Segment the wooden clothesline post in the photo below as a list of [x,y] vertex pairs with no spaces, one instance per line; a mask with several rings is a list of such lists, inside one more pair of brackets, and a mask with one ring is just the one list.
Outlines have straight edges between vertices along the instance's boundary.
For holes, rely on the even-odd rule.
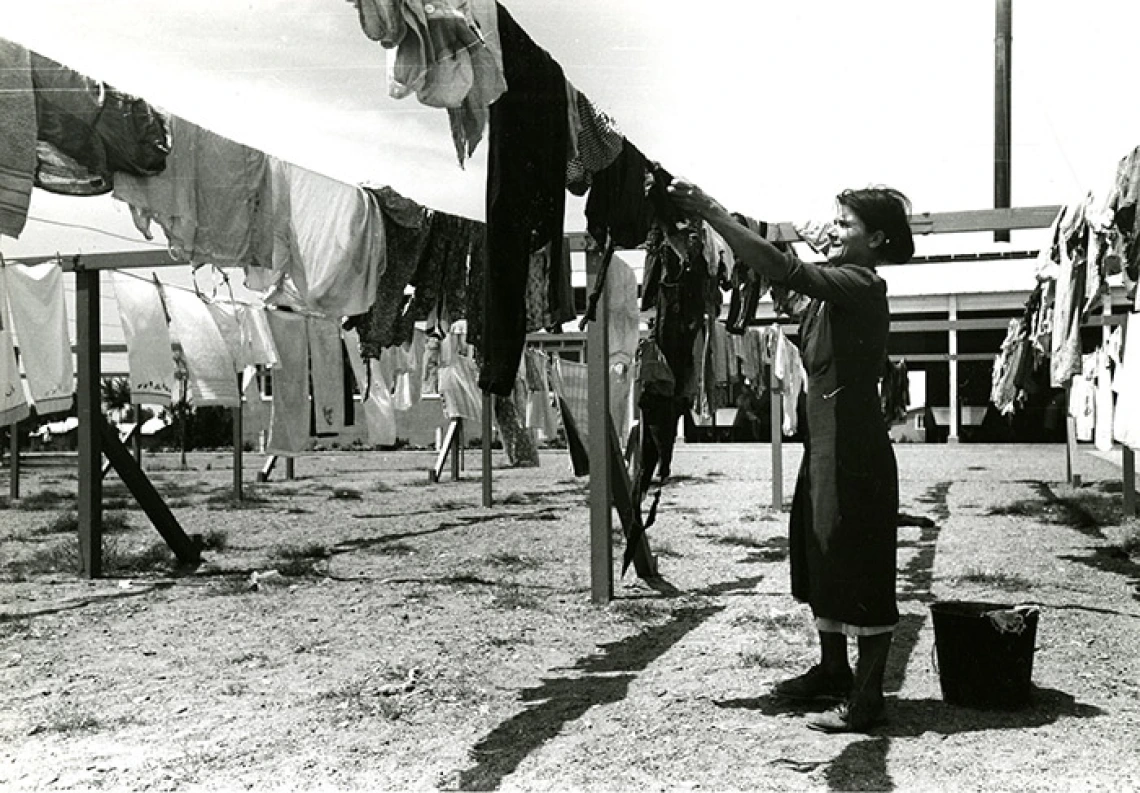
[[[612,510],[613,500],[613,486],[609,448],[609,399],[608,298],[604,289],[600,293],[595,320],[589,323],[587,332],[588,440],[590,472],[589,481],[591,584],[591,601],[597,604],[609,603],[613,598]],[[603,253],[591,245],[586,252],[587,294],[593,294],[600,274]]]

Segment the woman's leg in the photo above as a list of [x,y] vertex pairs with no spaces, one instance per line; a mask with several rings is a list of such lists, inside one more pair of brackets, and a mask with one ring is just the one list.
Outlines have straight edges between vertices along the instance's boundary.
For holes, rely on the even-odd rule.
[[810,719],[808,724],[810,728],[826,732],[862,732],[885,722],[883,684],[887,659],[892,639],[892,632],[858,637],[859,654],[850,695],[846,703],[838,708]]
[[796,699],[825,699],[842,700],[849,696],[852,684],[853,674],[849,664],[847,650],[847,637],[840,632],[819,631],[820,651],[820,662],[801,675],[777,683],[773,690],[774,695]]

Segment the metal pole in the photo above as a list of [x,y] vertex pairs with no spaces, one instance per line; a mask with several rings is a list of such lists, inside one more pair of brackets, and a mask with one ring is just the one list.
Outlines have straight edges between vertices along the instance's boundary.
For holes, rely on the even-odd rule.
[[[1011,83],[1012,35],[1012,0],[996,0],[995,71],[995,106],[994,169],[994,208],[1009,208],[1011,196],[1011,109],[1012,87]],[[994,231],[994,240],[998,242],[1010,242],[1010,232],[1006,231]]]
[[91,578],[102,577],[102,474],[100,381],[101,377],[99,271],[82,269],[81,263],[76,262],[77,369],[78,453],[78,524],[81,562],[84,574]]

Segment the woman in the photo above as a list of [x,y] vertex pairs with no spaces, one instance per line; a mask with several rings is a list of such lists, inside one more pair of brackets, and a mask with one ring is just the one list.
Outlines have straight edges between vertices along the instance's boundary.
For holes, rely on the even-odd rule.
[[[774,694],[801,699],[842,699],[840,707],[810,719],[811,728],[829,732],[863,731],[885,721],[883,678],[893,630],[898,620],[895,583],[898,509],[898,478],[895,458],[881,409],[877,382],[886,356],[889,315],[885,281],[875,272],[878,263],[906,263],[914,253],[908,218],[909,202],[900,192],[887,188],[846,190],[837,197],[837,216],[829,235],[826,265],[805,263],[737,223],[725,209],[690,182],[674,181],[669,192],[677,206],[706,220],[729,244],[737,259],[770,280],[813,298],[800,320],[800,347],[808,378],[807,405],[807,440],[792,505],[790,536],[792,594],[812,607],[821,647],[821,662],[801,675],[777,684]],[[857,638],[858,658],[854,674],[847,660],[847,637]]]

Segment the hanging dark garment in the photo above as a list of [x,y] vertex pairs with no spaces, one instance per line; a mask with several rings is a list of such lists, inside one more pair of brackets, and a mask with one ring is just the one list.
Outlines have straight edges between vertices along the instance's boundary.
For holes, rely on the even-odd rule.
[[437,211],[433,215],[430,232],[419,265],[410,282],[415,289],[415,295],[408,309],[412,321],[424,321],[434,317],[437,321],[427,330],[448,326],[452,320],[462,317],[467,302],[466,291],[467,262],[474,236],[482,234],[482,224],[473,220]]
[[398,345],[409,339],[414,327],[414,320],[404,315],[407,304],[405,292],[419,268],[432,228],[432,213],[417,203],[400,195],[390,188],[366,188],[376,199],[382,211],[385,232],[386,264],[384,272],[377,282],[377,295],[369,311],[350,320],[350,325],[359,329],[361,353],[364,358],[379,359],[384,348]]
[[646,267],[655,271],[653,295],[657,314],[653,331],[655,340],[673,377],[672,393],[662,393],[660,389],[642,390],[638,403],[645,432],[642,445],[640,492],[645,493],[655,472],[663,479],[669,477],[678,421],[691,406],[696,389],[695,342],[704,325],[710,281],[715,290],[715,281],[710,276],[699,235],[691,234],[684,261],[665,239],[663,234],[651,234],[653,244],[647,249]]
[[620,247],[636,248],[646,241],[653,218],[653,208],[646,194],[647,179],[651,166],[642,153],[626,139],[621,153],[609,166],[595,174],[585,208],[588,231],[599,246],[605,247],[611,239]]
[[32,51],[30,57],[38,130],[36,185],[49,191],[69,195],[95,195],[109,192],[113,186],[113,172],[122,171],[141,176],[154,175],[164,170],[171,143],[166,123],[159,113],[144,101],[79,73]]
[[484,321],[480,388],[502,396],[512,392],[525,341],[525,295],[530,254],[549,244],[552,262],[562,260],[568,125],[566,82],[561,67],[522,30],[503,6],[498,5],[498,22],[507,91],[491,106],[487,187],[488,259],[494,266],[486,275],[487,311]]

